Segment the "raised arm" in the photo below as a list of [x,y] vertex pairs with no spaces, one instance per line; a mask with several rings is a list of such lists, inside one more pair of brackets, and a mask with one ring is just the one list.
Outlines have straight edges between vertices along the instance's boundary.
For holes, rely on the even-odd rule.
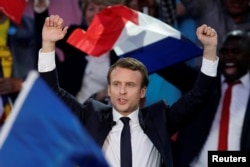
[[49,17],[47,17],[44,23],[42,34],[42,47],[41,52],[48,53],[46,52],[51,52],[55,50],[55,44],[58,40],[63,39],[67,31],[68,27],[64,27],[64,20],[60,17],[57,15],[52,15]]
[[212,28],[204,24],[205,25],[201,25],[203,26],[198,27],[196,33],[197,37],[202,44],[204,48],[203,55],[204,58],[208,60],[214,61],[217,60],[217,54],[216,56],[217,50],[217,35],[216,31]]
[[42,33],[42,47],[40,51],[39,50],[38,67],[38,72],[39,70],[41,76],[54,91],[61,100],[74,112],[81,121],[85,118],[83,116],[84,112],[84,106],[83,106],[70,94],[64,90],[59,87],[57,77],[55,61],[55,44],[56,42],[64,37],[67,31],[67,27],[64,27],[63,21],[62,17],[61,19],[58,15],[50,15],[52,16],[46,18],[43,28]]
[[[206,25],[201,25],[203,26],[198,27],[196,33],[197,37],[200,41],[204,47],[202,64],[201,71],[192,89],[175,103],[172,105],[170,114],[169,118],[170,118],[169,122],[171,125],[171,132],[175,132],[176,130],[186,126],[195,116],[199,113],[200,109],[206,101],[212,91],[214,82],[216,77],[218,64],[217,49],[217,35],[216,31],[212,28]],[[182,72],[185,73],[185,71]]]

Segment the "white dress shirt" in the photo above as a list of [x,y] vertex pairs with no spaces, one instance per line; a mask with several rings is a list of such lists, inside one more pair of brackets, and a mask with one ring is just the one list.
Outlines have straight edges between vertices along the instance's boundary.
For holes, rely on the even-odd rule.
[[102,90],[107,87],[107,76],[106,78],[110,65],[110,56],[109,52],[104,54],[99,57],[90,56],[86,56],[86,58],[88,62],[85,70],[84,75],[82,82],[82,85],[80,90],[77,94],[77,99],[80,103],[84,103],[90,96],[97,92]]
[[[132,166],[135,167],[159,167],[160,165],[160,155],[158,151],[150,140],[145,134],[142,129],[139,123],[138,117],[139,109],[138,109],[132,113],[128,116],[130,119],[131,138],[132,156]],[[119,167],[120,165],[120,140],[121,132],[124,126],[120,118],[123,117],[123,116],[113,109],[113,119],[116,123],[116,124],[109,133],[105,141],[102,149],[107,160],[111,167]]]
[[[249,73],[245,75],[240,79],[241,83],[234,86],[232,90],[232,96],[230,107],[230,120],[229,124],[228,145],[228,150],[235,151],[239,150],[240,148],[240,140],[242,128],[248,100],[250,95],[250,73]],[[208,155],[208,151],[217,151],[218,144],[219,130],[221,115],[222,111],[222,103],[225,92],[228,86],[227,85],[224,81],[225,80],[222,76],[222,89],[220,102],[214,119],[207,139],[199,156],[193,161],[191,166],[194,167],[207,167],[208,159],[207,160]]]

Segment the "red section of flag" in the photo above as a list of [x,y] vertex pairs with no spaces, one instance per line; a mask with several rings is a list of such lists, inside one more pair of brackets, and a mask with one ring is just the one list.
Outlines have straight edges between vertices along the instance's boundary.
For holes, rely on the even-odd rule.
[[26,4],[27,3],[26,0],[0,0],[0,10],[1,10],[13,21],[17,24],[20,24]]
[[87,31],[83,31],[82,29],[76,29],[70,36],[67,41],[70,44],[83,51],[90,55],[98,57],[107,52],[111,50],[114,44],[118,38],[122,31],[127,21],[130,21],[136,24],[138,24],[138,14],[137,12],[126,7],[121,5],[113,5],[115,6],[108,7],[104,9],[94,17]]

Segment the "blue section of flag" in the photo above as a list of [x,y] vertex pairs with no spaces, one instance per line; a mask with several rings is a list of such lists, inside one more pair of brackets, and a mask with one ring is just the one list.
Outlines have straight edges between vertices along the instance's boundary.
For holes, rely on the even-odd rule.
[[148,106],[156,102],[161,100],[165,100],[167,104],[171,105],[175,102],[180,98],[182,94],[180,90],[172,84],[171,83],[167,81],[156,73],[152,73],[154,74],[149,75],[149,84],[147,88],[144,106]]
[[159,70],[175,64],[181,62],[188,60],[192,58],[197,57],[202,55],[203,50],[196,45],[191,41],[183,36],[182,35],[181,39],[170,37],[165,38],[159,41],[149,45],[121,55],[121,57],[132,57],[137,59],[144,63],[147,68],[149,73],[153,73],[158,71]]
[[27,79],[27,87],[24,87],[17,100],[11,113],[3,127],[0,134],[0,167],[79,167],[92,167],[96,166],[101,167],[106,167],[108,166],[100,148],[97,146],[77,119],[72,113],[56,96],[47,86],[44,81],[40,78],[36,72],[32,72]]

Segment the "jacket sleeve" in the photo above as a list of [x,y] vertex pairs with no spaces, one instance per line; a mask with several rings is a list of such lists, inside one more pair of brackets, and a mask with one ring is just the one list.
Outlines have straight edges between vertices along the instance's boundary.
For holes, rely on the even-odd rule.
[[48,72],[40,72],[40,75],[43,79],[61,100],[68,106],[71,110],[79,119],[83,124],[84,121],[85,105],[80,104],[75,97],[67,92],[59,86],[58,81],[57,73],[56,68],[55,70]]
[[168,113],[169,123],[170,123],[169,127],[171,127],[170,131],[173,133],[178,130],[182,128],[195,118],[195,116],[199,114],[199,112],[206,102],[209,97],[210,97],[210,93],[214,87],[214,82],[215,84],[216,77],[210,77],[200,72],[196,81],[192,89],[183,96],[175,103],[170,107],[170,112]]

